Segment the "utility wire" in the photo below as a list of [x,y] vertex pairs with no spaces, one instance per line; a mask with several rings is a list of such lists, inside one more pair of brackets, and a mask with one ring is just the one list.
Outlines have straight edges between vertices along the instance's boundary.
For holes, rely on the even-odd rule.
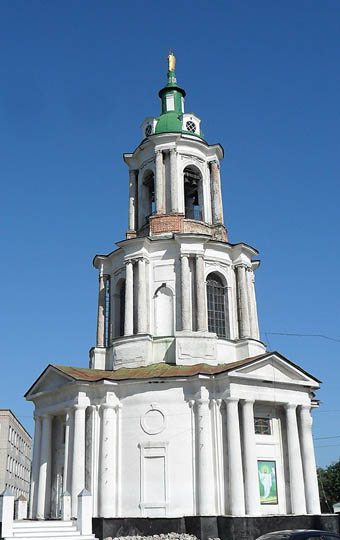
[[270,335],[292,336],[301,337],[317,337],[336,342],[340,342],[340,338],[336,338],[322,334],[317,334],[311,333],[305,334],[301,333],[289,332],[276,332],[262,331],[265,335],[269,334]]

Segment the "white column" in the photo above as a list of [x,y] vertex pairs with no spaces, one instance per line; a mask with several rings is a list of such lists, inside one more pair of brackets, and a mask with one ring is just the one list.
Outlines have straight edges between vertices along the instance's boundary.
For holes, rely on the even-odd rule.
[[115,440],[116,418],[115,405],[109,402],[102,405],[102,428],[100,460],[99,485],[99,500],[100,516],[106,518],[115,517],[116,486],[115,477]]
[[72,419],[72,413],[71,409],[67,409],[65,413],[65,436],[64,457],[64,461],[63,484],[63,492],[68,491],[69,481],[69,469],[70,461],[69,457],[70,447],[70,431]]
[[126,271],[125,294],[125,308],[124,329],[124,335],[133,335],[133,262],[129,259],[126,263]]
[[32,469],[30,489],[30,501],[29,518],[31,519],[36,517],[37,505],[37,497],[39,478],[40,461],[41,439],[41,417],[34,415],[35,424],[34,435],[34,445],[33,450]]
[[72,517],[77,517],[78,494],[85,488],[85,413],[86,405],[77,403],[74,407],[74,426],[73,449],[72,472],[72,490],[71,494],[72,500]]
[[179,212],[178,203],[178,189],[177,166],[177,153],[175,148],[170,150],[170,168],[171,190],[171,212],[175,213]]
[[206,295],[206,291],[204,271],[204,262],[203,255],[196,255],[196,281],[197,319],[197,331],[207,331],[208,328],[207,323],[207,314]]
[[191,289],[190,278],[189,259],[189,255],[181,255],[181,293],[182,315],[182,331],[192,331],[192,325],[191,304],[190,299]]
[[241,401],[242,408],[243,440],[243,465],[244,475],[245,499],[246,515],[260,515],[260,497],[258,481],[257,460],[254,423],[254,414],[253,410],[254,400],[245,399]]
[[220,172],[218,161],[214,161],[210,161],[210,170],[212,201],[212,220],[214,224],[218,223],[223,224],[223,211],[221,191]]
[[226,419],[227,423],[226,427],[227,435],[228,461],[229,485],[229,494],[230,514],[234,516],[243,516],[245,513],[244,487],[243,480],[242,459],[240,437],[240,430],[238,408],[238,398],[233,398],[231,397],[225,400],[226,406]]
[[164,181],[163,160],[163,156],[162,151],[156,151],[155,163],[156,167],[155,174],[155,182],[154,186],[155,192],[155,198],[156,214],[163,214],[165,211],[165,190]]
[[37,503],[37,511],[36,513],[37,519],[43,519],[49,517],[50,511],[51,485],[51,454],[52,432],[52,421],[53,417],[49,415],[42,415],[42,422],[41,444],[40,457],[40,464]]
[[212,434],[209,401],[208,396],[203,396],[196,401],[196,421],[197,447],[196,465],[198,474],[197,493],[197,511],[198,515],[212,515],[216,513],[215,502],[215,478],[213,465],[212,442]]
[[287,438],[290,487],[291,511],[292,514],[305,514],[306,510],[304,484],[303,472],[299,439],[296,410],[297,405],[290,403],[285,404],[286,416]]
[[129,170],[129,228],[130,231],[135,231],[137,227],[136,219],[137,203],[137,186],[138,170]]
[[99,276],[99,283],[98,304],[97,327],[97,338],[96,343],[97,347],[105,347],[105,306],[106,300],[105,281],[105,277],[101,269]]
[[312,435],[312,418],[310,414],[310,406],[302,405],[299,410],[300,420],[300,436],[302,460],[307,510],[307,514],[321,514],[318,485],[314,449],[314,445]]
[[147,332],[147,316],[146,293],[146,280],[145,259],[141,258],[138,261],[138,289],[137,293],[138,299],[137,305],[138,303],[137,323],[138,333],[142,333],[142,334]]
[[250,330],[250,334],[253,339],[259,339],[259,329],[257,313],[256,297],[255,292],[254,277],[254,273],[251,268],[247,268],[246,272],[246,276],[248,297],[249,310]]
[[237,278],[237,296],[238,304],[239,326],[239,335],[240,339],[249,338],[250,336],[249,313],[246,276],[246,269],[244,265],[236,266]]

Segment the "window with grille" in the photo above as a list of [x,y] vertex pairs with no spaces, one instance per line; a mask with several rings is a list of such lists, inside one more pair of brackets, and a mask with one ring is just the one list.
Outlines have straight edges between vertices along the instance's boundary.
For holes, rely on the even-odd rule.
[[189,120],[189,121],[186,122],[186,126],[187,130],[193,133],[197,132],[196,131],[196,127],[195,123]]
[[226,309],[225,296],[225,288],[220,278],[217,274],[210,274],[207,279],[207,296],[208,318],[208,330],[215,333],[221,337],[226,337],[226,318],[225,313]]
[[271,427],[270,420],[269,418],[259,417],[254,417],[255,434],[267,435],[271,435]]

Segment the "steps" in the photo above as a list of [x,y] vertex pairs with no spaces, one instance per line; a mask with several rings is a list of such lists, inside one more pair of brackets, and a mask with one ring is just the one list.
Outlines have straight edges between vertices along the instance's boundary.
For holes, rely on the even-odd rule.
[[39,520],[35,521],[31,520],[24,520],[20,521],[13,521],[13,537],[5,537],[4,540],[10,540],[17,539],[28,540],[32,539],[47,540],[96,540],[94,535],[81,535],[76,526],[76,522],[72,521],[46,520],[48,521]]

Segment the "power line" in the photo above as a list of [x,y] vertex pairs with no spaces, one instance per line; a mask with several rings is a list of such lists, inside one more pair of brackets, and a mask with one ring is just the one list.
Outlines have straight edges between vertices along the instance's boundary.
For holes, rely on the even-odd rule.
[[336,342],[340,342],[340,338],[336,338],[322,334],[317,334],[311,333],[305,334],[301,333],[289,332],[276,332],[262,331],[265,335],[269,334],[270,335],[292,336],[299,337],[317,337]]
[[331,439],[333,439],[340,438],[340,435],[336,436],[332,436],[320,437],[314,437],[314,440]]

